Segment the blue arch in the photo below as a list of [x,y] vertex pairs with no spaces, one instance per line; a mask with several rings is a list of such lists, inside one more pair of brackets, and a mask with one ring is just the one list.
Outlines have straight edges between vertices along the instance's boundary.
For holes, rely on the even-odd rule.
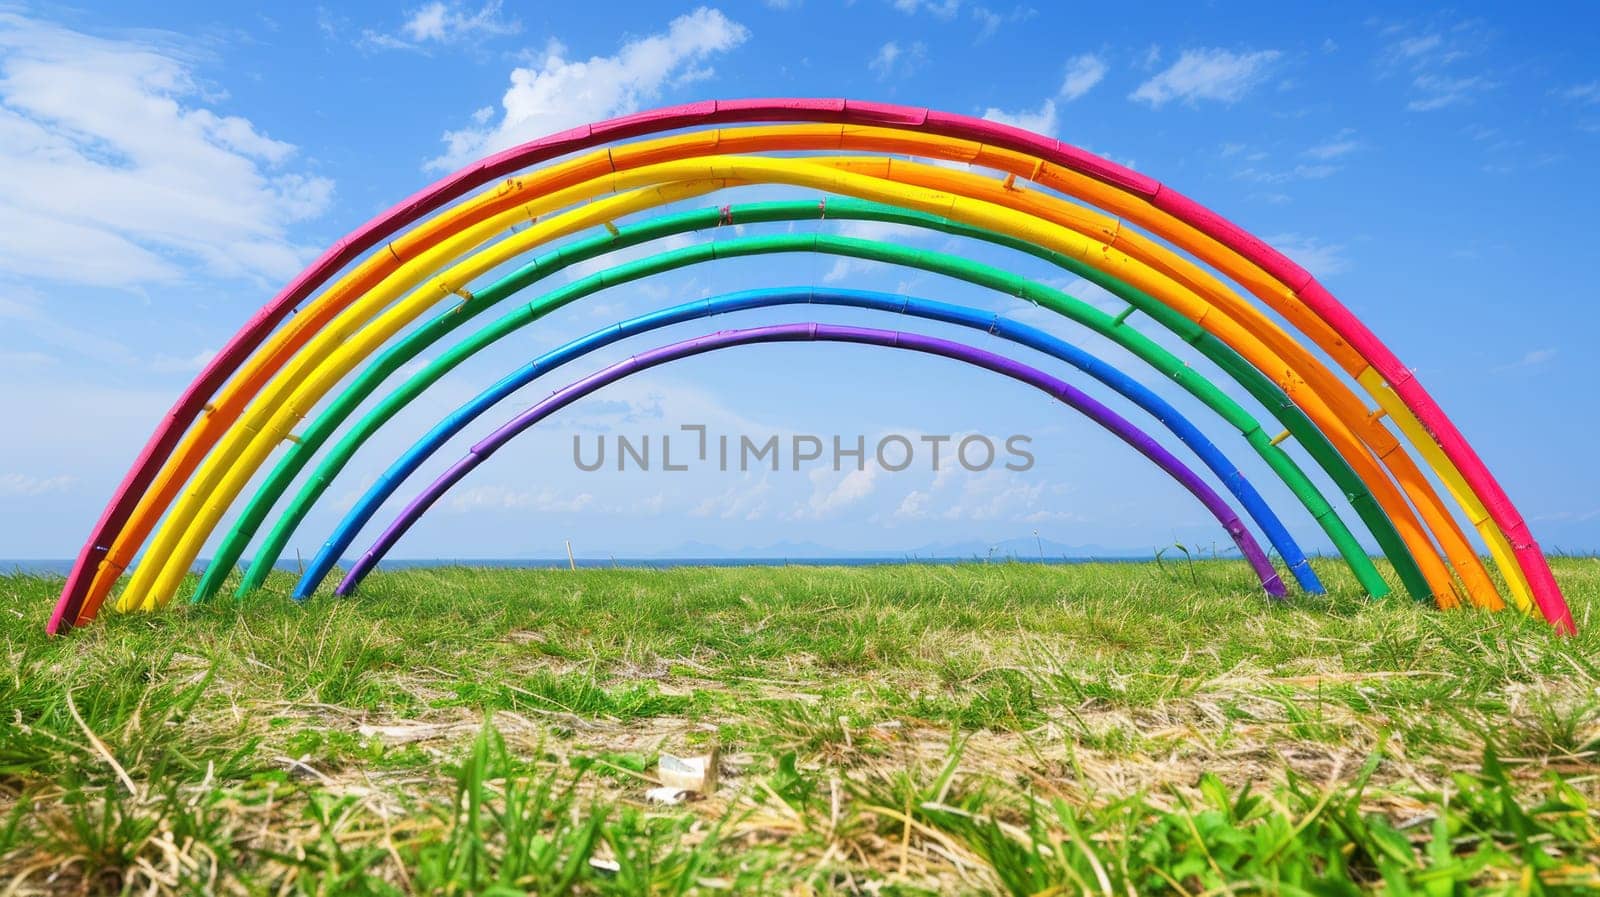
[[658,310],[604,328],[543,354],[504,377],[436,424],[379,477],[343,518],[302,575],[293,593],[301,600],[313,594],[378,509],[431,455],[485,411],[544,373],[620,340],[675,324],[724,313],[794,304],[817,304],[891,312],[971,328],[1034,349],[1068,363],[1132,401],[1160,421],[1203,461],[1253,518],[1304,591],[1320,595],[1325,589],[1301,549],[1256,489],[1223,452],[1173,406],[1144,385],[1091,353],[1048,333],[993,313],[938,301],[874,291],[804,287],[740,291]]

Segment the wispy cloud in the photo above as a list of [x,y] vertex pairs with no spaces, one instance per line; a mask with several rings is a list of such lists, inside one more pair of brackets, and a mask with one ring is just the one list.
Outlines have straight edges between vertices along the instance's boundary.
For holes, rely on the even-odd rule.
[[1530,350],[1519,359],[1492,369],[1496,372],[1501,372],[1543,366],[1558,356],[1558,349],[1547,347]]
[[1045,498],[1061,496],[1069,490],[1065,485],[1029,478],[1007,471],[991,469],[980,473],[971,473],[953,468],[943,468],[930,487],[908,492],[893,512],[893,517],[903,520],[987,521],[1038,522],[1080,519],[1076,514],[1058,507],[1042,507]]
[[501,17],[501,1],[493,0],[475,12],[463,12],[457,5],[434,1],[412,12],[400,30],[410,39],[419,42],[447,42],[485,34],[509,34],[519,32],[521,25],[515,20],[506,20]]
[[1363,148],[1364,144],[1354,137],[1354,130],[1346,129],[1341,131],[1329,140],[1314,145],[1303,151],[1302,155],[1314,159],[1322,161],[1328,161],[1341,158],[1351,154]]
[[870,62],[868,67],[881,79],[888,79],[894,77],[906,77],[922,67],[927,62],[927,45],[923,42],[917,41],[905,46],[896,41],[890,41],[883,44]]
[[1056,104],[1054,99],[1047,99],[1038,109],[1009,111],[994,107],[989,107],[981,114],[984,119],[1008,125],[1052,137],[1056,136],[1057,120]]
[[[1328,178],[1342,170],[1342,159],[1364,148],[1364,143],[1356,138],[1353,130],[1345,128],[1329,139],[1301,150],[1298,155],[1303,161],[1274,165],[1269,164],[1269,154],[1243,143],[1227,143],[1220,148],[1219,155],[1225,159],[1241,159],[1249,164],[1235,172],[1234,177],[1240,180],[1269,185],[1278,185],[1301,181],[1310,181]],[[1278,194],[1273,194],[1276,199],[1288,199]]]
[[1297,181],[1318,180],[1330,177],[1340,170],[1339,166],[1325,163],[1313,164],[1300,163],[1283,169],[1272,169],[1253,166],[1242,169],[1235,174],[1236,178],[1247,181],[1264,184],[1281,184]]
[[1591,520],[1600,519],[1600,507],[1582,511],[1563,510],[1536,515],[1533,519],[1537,522],[1573,522],[1578,523],[1587,522]]
[[431,45],[448,45],[481,38],[516,34],[522,30],[520,21],[503,17],[501,0],[493,0],[472,12],[459,4],[434,1],[409,11],[396,34],[367,29],[358,43],[362,47],[378,49],[425,49]]
[[93,330],[68,323],[52,313],[50,305],[41,294],[31,290],[13,289],[10,296],[0,296],[0,323],[6,330],[26,334],[34,348],[60,349],[80,358],[90,358],[119,365],[130,366],[136,363],[135,353],[124,343]]
[[1056,96],[1045,99],[1037,109],[1008,110],[997,107],[987,107],[982,114],[983,118],[1053,137],[1057,135],[1058,118],[1057,101],[1070,102],[1084,96],[1103,79],[1108,69],[1106,63],[1095,54],[1082,54],[1068,59],[1064,77]]
[[313,250],[290,240],[289,226],[321,214],[331,201],[333,181],[290,166],[297,149],[267,136],[248,119],[215,110],[216,93],[202,89],[194,70],[195,58],[179,39],[150,34],[139,40],[102,39],[0,11],[0,270],[28,277],[116,287],[179,283],[197,269],[217,275],[277,282],[297,271]]
[[28,497],[63,492],[73,487],[77,482],[76,478],[69,476],[38,477],[16,473],[0,474],[0,496]]
[[883,470],[875,464],[867,465],[841,473],[826,468],[816,468],[810,472],[809,477],[812,489],[809,497],[788,515],[792,519],[825,519],[857,505],[875,492]]
[[1143,83],[1130,95],[1131,99],[1159,107],[1174,100],[1194,104],[1200,101],[1237,102],[1266,77],[1272,65],[1281,55],[1277,50],[1266,50],[1238,53],[1216,48],[1184,50],[1173,64]]
[[208,348],[199,351],[189,357],[178,357],[163,355],[156,356],[151,362],[150,367],[157,372],[170,373],[189,373],[198,372],[215,357],[217,350]]
[[1567,102],[1580,107],[1584,110],[1583,114],[1589,117],[1576,123],[1579,129],[1588,133],[1600,133],[1600,120],[1596,120],[1592,117],[1593,107],[1600,105],[1600,81],[1592,81],[1587,83],[1573,85],[1558,91],[1558,95]]
[[1396,41],[1390,46],[1390,52],[1392,57],[1399,60],[1416,60],[1428,58],[1443,45],[1443,38],[1437,33],[1406,37]]
[[1266,241],[1317,277],[1321,278],[1345,272],[1351,268],[1342,244],[1331,244],[1314,237],[1293,233],[1286,233],[1267,237]]
[[1108,70],[1107,64],[1096,54],[1082,54],[1069,59],[1066,73],[1058,95],[1063,99],[1069,101],[1074,100],[1086,94],[1103,80]]
[[770,498],[773,488],[766,476],[753,482],[754,478],[747,474],[744,482],[729,488],[721,493],[703,498],[689,513],[694,517],[752,521],[761,519],[767,512]]
[[970,9],[972,19],[978,26],[977,42],[981,42],[994,36],[1003,25],[1025,21],[1037,14],[1035,9],[1025,6],[1016,6],[1008,13],[998,12],[986,6],[975,6]]
[[1499,83],[1483,71],[1463,71],[1464,64],[1483,55],[1492,42],[1492,33],[1477,19],[1455,22],[1440,22],[1421,27],[1397,23],[1376,23],[1385,42],[1379,58],[1379,65],[1382,72],[1410,72],[1410,97],[1406,107],[1412,111],[1429,112],[1469,103],[1479,94],[1499,87]]
[[1412,85],[1418,95],[1407,104],[1407,108],[1414,111],[1433,111],[1466,103],[1479,93],[1495,88],[1499,84],[1481,76],[1452,77],[1428,73],[1414,77]]
[[707,79],[714,72],[707,64],[712,57],[741,45],[749,36],[748,30],[716,9],[702,7],[671,21],[666,31],[631,40],[614,55],[574,62],[560,42],[551,42],[537,63],[513,69],[498,120],[493,106],[478,110],[470,126],[444,134],[445,152],[426,163],[429,169],[450,170],[488,153],[590,121],[637,111],[645,102],[656,100],[665,88]]
[[456,513],[484,509],[535,511],[543,513],[578,513],[594,505],[594,496],[587,492],[567,495],[548,488],[539,490],[521,490],[502,485],[478,485],[451,492],[448,508]]
[[892,0],[893,7],[899,11],[908,14],[916,14],[920,12],[925,12],[939,19],[948,20],[954,18],[961,6],[961,0]]
[[1600,103],[1600,81],[1592,81],[1587,83],[1574,85],[1559,91],[1559,95],[1564,99],[1573,102],[1586,105]]
[[972,10],[972,17],[978,25],[978,33],[977,40],[982,41],[992,37],[999,29],[1004,22],[1004,17],[986,7],[977,7]]
[[1369,21],[1369,25],[1376,27],[1383,42],[1379,63],[1387,68],[1412,70],[1439,69],[1483,54],[1491,44],[1493,35],[1480,19],[1446,21],[1441,19],[1429,23]]

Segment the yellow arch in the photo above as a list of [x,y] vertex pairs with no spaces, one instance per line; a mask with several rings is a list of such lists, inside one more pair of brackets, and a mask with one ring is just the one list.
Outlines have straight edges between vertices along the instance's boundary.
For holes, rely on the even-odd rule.
[[[171,558],[165,569],[152,573],[142,568],[127,592],[130,598],[144,594],[143,604],[154,607],[168,599],[220,515],[266,455],[315,401],[356,363],[426,307],[527,246],[570,233],[645,206],[671,200],[652,191],[595,204],[536,226],[448,270],[434,285],[373,322],[370,332],[362,329],[361,318],[393,301],[437,262],[505,227],[504,219],[564,206],[596,189],[592,185],[564,190],[474,225],[411,260],[387,280],[383,290],[365,296],[335,319],[252,406],[249,419],[220,445],[157,538],[151,553]],[[1331,431],[1373,478],[1373,468],[1336,412],[1319,397],[1296,389],[1295,371],[1318,371],[1316,362],[1300,348],[1294,365],[1288,364],[1252,331],[1259,330],[1275,342],[1294,342],[1199,268],[1137,235],[1111,233],[1143,256],[1169,255],[1163,267],[1256,318],[1253,329],[1237,324],[1224,308],[1220,316],[1171,277],[1094,239],[1064,238],[1058,229],[1029,215],[959,195],[895,186],[814,161],[733,158],[660,163],[598,180],[612,191],[671,176],[702,181],[696,192],[714,189],[726,181],[775,180],[893,201],[1012,234],[1120,271],[1118,275],[1163,299],[1237,348],[1248,340],[1259,342],[1246,355],[1289,389],[1318,423]],[[891,160],[844,160],[847,168],[877,167],[885,177],[908,169],[936,181],[988,180]],[[1450,602],[1449,574],[1426,543],[1426,534],[1411,523],[1413,553],[1433,559],[1431,584],[1443,603]],[[1380,471],[1374,475],[1389,491],[1386,510],[1400,523],[1410,516]],[[1455,521],[1427,504],[1425,494],[1419,505],[1433,524],[1447,530]],[[1385,427],[1380,457],[1391,454],[1397,445]],[[1096,223],[1103,234],[1106,218],[1081,214],[1077,218]],[[1374,425],[1362,404],[1357,417]],[[296,383],[309,367],[310,380]],[[1325,370],[1310,377],[1329,379]]]
[[[572,183],[595,173],[705,148],[739,151],[753,145],[771,148],[816,149],[830,146],[911,151],[940,158],[962,160],[1030,176],[1046,186],[1091,196],[1093,200],[1150,226],[1155,231],[1203,257],[1273,304],[1329,351],[1346,370],[1354,368],[1363,387],[1377,394],[1381,408],[1390,411],[1411,438],[1417,435],[1407,427],[1409,413],[1395,415],[1389,405],[1399,407],[1381,381],[1373,383],[1366,366],[1318,319],[1304,310],[1292,293],[1249,263],[1158,209],[1091,178],[1019,153],[999,150],[969,141],[954,141],[913,132],[825,125],[802,125],[708,131],[617,147],[551,166],[525,179],[514,179],[501,187],[467,201],[395,240],[388,248],[395,258],[403,258],[438,232],[504,200],[509,193],[520,199],[528,194],[528,181],[539,179],[540,183]],[[1187,260],[1171,255],[1175,263],[1162,265],[1162,269],[1214,301],[1243,302]],[[1486,519],[1482,507],[1430,440],[1419,440],[1426,457],[1465,506],[1476,524]],[[1114,245],[1129,246],[1142,237],[1122,229],[1117,221],[1083,213],[1080,217],[1097,221]],[[376,260],[372,258],[327,291],[317,302],[337,300]],[[1375,427],[1366,427],[1381,455],[1391,455],[1398,446],[1386,428],[1374,421]],[[126,545],[114,546],[107,568],[113,577],[131,553]],[[1513,586],[1513,595],[1518,598],[1521,576],[1511,574],[1518,569],[1497,551],[1496,555]],[[268,366],[282,344],[270,344],[250,360],[253,365]],[[190,433],[177,454],[193,450],[202,440],[201,427]],[[1263,333],[1275,345],[1290,338],[1274,328]],[[1435,521],[1444,530],[1455,528],[1454,519],[1445,514]],[[1476,562],[1474,554],[1471,561],[1458,561],[1457,567],[1466,577]],[[449,246],[471,245],[470,239],[458,236],[446,241]],[[235,399],[231,384],[218,398],[218,404]],[[922,166],[899,164],[900,170],[914,172]],[[274,336],[275,342],[291,330],[293,324]],[[242,372],[234,382],[248,382],[249,375]],[[140,511],[147,515],[153,510],[142,504]],[[127,533],[139,529],[130,523]],[[1498,543],[1507,549],[1502,536]]]

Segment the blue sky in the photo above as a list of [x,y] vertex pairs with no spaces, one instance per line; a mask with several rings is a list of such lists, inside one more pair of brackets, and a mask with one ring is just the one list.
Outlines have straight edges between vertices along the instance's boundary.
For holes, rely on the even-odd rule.
[[[1600,478],[1592,464],[1599,365],[1590,350],[1600,317],[1591,266],[1600,146],[1600,32],[1592,8],[1386,5],[1284,16],[1281,4],[1160,4],[1141,9],[949,0],[798,0],[720,5],[471,3],[201,4],[0,4],[0,421],[0,557],[69,557],[153,425],[209,353],[322,247],[442,173],[497,148],[588,120],[689,99],[760,95],[847,96],[925,105],[1024,124],[1138,168],[1214,207],[1309,266],[1420,374],[1552,548],[1600,549]],[[1025,538],[1136,549],[1223,539],[1195,502],[1123,446],[1029,389],[942,361],[858,347],[788,346],[703,357],[628,380],[529,434],[476,474],[402,544],[396,556],[548,557],[569,538],[582,555],[647,555],[696,541],[738,550],[791,540],[853,550]],[[623,316],[727,290],[821,282],[911,293],[1015,313],[1121,363],[1127,355],[1015,302],[932,276],[880,266],[801,258],[723,262],[610,292],[554,316],[458,370],[360,455],[293,543],[308,555],[373,476],[434,420],[523,359]],[[750,434],[1027,433],[1039,462],[1026,474],[947,472],[577,473],[570,458],[573,434],[661,434],[689,422]],[[1245,448],[1171,385],[1138,368],[1141,378],[1193,416],[1243,466],[1308,548],[1325,547],[1316,528]],[[876,229],[870,235],[973,256],[1051,281],[1094,302],[1106,298],[1030,260],[923,234]],[[428,477],[526,402],[641,345],[598,354],[521,395],[443,452]],[[936,332],[995,348],[986,338],[905,321],[813,310],[812,316]],[[734,324],[802,319],[792,309],[670,329],[656,343]],[[733,200],[805,194],[768,188],[730,195]],[[1101,389],[1090,390],[1144,425],[1155,426]]]

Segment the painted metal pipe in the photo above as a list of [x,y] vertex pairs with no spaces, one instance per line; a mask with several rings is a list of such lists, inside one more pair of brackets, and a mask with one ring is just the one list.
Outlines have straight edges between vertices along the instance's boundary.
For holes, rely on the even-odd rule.
[[604,347],[658,329],[719,314],[798,304],[824,305],[889,312],[962,326],[1031,348],[1072,365],[1122,395],[1156,418],[1190,448],[1228,489],[1270,541],[1302,588],[1314,594],[1325,590],[1301,550],[1272,509],[1234,463],[1176,408],[1134,379],[1098,357],[1055,336],[992,312],[904,295],[860,290],[801,287],[742,291],[686,303],[631,318],[569,342],[522,365],[443,418],[384,471],[350,509],[304,571],[293,593],[298,600],[311,596],[374,514],[434,453],[495,405],[545,374]]
[[[715,241],[661,253],[583,278],[515,309],[429,362],[371,410],[345,434],[308,479],[268,535],[241,584],[240,596],[261,584],[287,543],[290,535],[358,448],[399,410],[468,357],[547,313],[606,287],[711,259],[774,252],[824,252],[929,270],[1022,298],[1057,312],[1112,340],[1161,371],[1233,425],[1300,499],[1332,539],[1369,595],[1383,596],[1389,589],[1364,551],[1302,471],[1245,410],[1188,365],[1126,323],[1061,292],[1006,271],[942,254],[896,245],[830,235],[783,234]],[[1427,586],[1379,505],[1314,425],[1268,379],[1203,330],[1146,294],[1050,250],[928,216],[866,204],[894,221],[933,227],[953,234],[991,240],[1088,276],[1191,344],[1233,376],[1287,428],[1344,491],[1411,592],[1421,600],[1428,598]],[[298,470],[301,460],[388,376],[465,319],[571,262],[569,250],[586,259],[589,251],[580,243],[541,257],[423,326],[387,350],[306,430],[299,444],[290,449],[235,526],[255,526]],[[740,208],[739,221],[765,220],[752,213],[770,210],[765,205]],[[632,225],[619,228],[618,241],[630,238]],[[246,540],[230,535],[225,548]],[[795,204],[773,204],[773,214]],[[214,575],[219,584],[227,567]]]
[[[112,498],[79,555],[49,626],[53,633],[71,626],[84,608],[90,578],[97,574],[115,539],[176,444],[201,413],[210,395],[235,372],[297,304],[340,268],[406,226],[489,181],[527,165],[612,140],[699,125],[776,120],[833,121],[911,129],[1039,156],[1125,193],[1129,200],[1174,218],[1237,255],[1268,276],[1245,284],[1259,295],[1281,288],[1325,322],[1371,367],[1353,372],[1408,431],[1433,437],[1442,456],[1458,470],[1470,499],[1486,506],[1486,516],[1501,530],[1530,582],[1543,615],[1565,633],[1573,630],[1570,616],[1536,542],[1497,482],[1409,370],[1304,270],[1237,227],[1154,180],[1059,142],[1012,128],[930,110],[834,99],[818,100],[744,100],[700,103],[643,113],[566,132],[493,156],[433,185],[344,238],[275,298],[215,357],[167,415]],[[1397,411],[1415,414],[1416,426],[1411,428]]]
[[626,377],[669,362],[730,347],[760,343],[815,341],[854,343],[914,351],[945,357],[988,370],[1035,387],[1090,417],[1151,460],[1191,492],[1224,527],[1271,596],[1282,597],[1287,592],[1267,558],[1232,508],[1197,475],[1158,443],[1115,412],[1069,384],[1017,361],[960,343],[919,334],[858,327],[799,322],[725,331],[645,351],[571,384],[517,416],[471,448],[470,452],[410,502],[350,571],[335,592],[348,596],[408,529],[454,485],[518,435],[546,417],[585,396]]
[[[1166,249],[1131,234],[1124,237],[1105,220],[1037,192],[1009,190],[1000,183],[964,173],[893,159],[830,159],[742,156],[679,157],[703,150],[695,138],[683,136],[614,148],[592,157],[613,169],[553,192],[540,188],[526,205],[458,233],[402,267],[402,272],[352,303],[255,397],[245,418],[216,444],[156,532],[143,563],[135,571],[118,607],[154,609],[171,598],[214,527],[257,470],[334,386],[424,312],[499,263],[534,245],[604,223],[619,214],[658,206],[676,197],[743,183],[784,183],[931,209],[1073,254],[1141,285],[1199,328],[1229,342],[1258,369],[1270,372],[1360,474],[1418,561],[1433,597],[1444,608],[1458,605],[1464,593],[1452,577],[1452,563],[1470,601],[1490,609],[1503,606],[1482,562],[1426,477],[1381,420],[1319,360],[1267,316]],[[427,273],[518,218],[624,189],[633,191],[564,210],[427,277]],[[541,184],[562,177],[562,165],[529,176]],[[1127,242],[1126,252],[1114,251],[1108,241]],[[758,146],[765,136],[744,136]],[[411,287],[421,288],[394,303]]]

